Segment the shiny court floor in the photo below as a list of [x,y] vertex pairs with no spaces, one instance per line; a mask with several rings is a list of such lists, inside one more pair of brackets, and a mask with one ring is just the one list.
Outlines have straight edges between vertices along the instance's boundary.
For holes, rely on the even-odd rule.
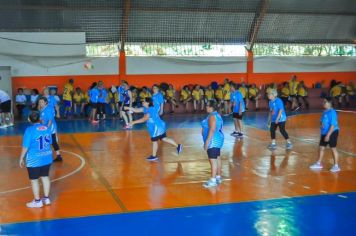
[[[159,154],[160,160],[154,164],[144,161],[151,151],[151,146],[148,135],[143,125],[132,131],[122,131],[118,120],[109,120],[94,126],[83,120],[59,122],[60,130],[60,143],[63,150],[64,162],[54,164],[51,173],[53,181],[51,197],[54,203],[50,206],[39,209],[27,209],[24,204],[33,198],[25,170],[18,167],[21,139],[20,135],[28,124],[23,123],[9,129],[0,131],[0,234],[67,235],[82,233],[86,235],[181,235],[255,235],[356,235],[356,231],[352,225],[356,220],[355,212],[356,208],[356,155],[355,136],[356,126],[353,121],[356,117],[354,113],[339,112],[339,119],[341,127],[339,142],[341,172],[332,174],[327,169],[313,173],[308,167],[317,157],[319,134],[319,114],[300,114],[289,117],[287,128],[294,144],[293,150],[288,152],[284,149],[284,140],[278,139],[278,149],[273,153],[265,148],[270,143],[269,133],[266,128],[266,113],[249,113],[244,119],[246,137],[242,140],[238,140],[228,135],[232,129],[231,118],[225,117],[226,142],[222,151],[224,181],[219,187],[212,189],[204,189],[201,184],[209,178],[210,170],[206,155],[203,151],[199,125],[203,115],[187,116],[180,115],[165,117],[170,128],[167,135],[184,144],[183,153],[178,157],[173,148],[164,144],[160,147]],[[327,152],[324,166],[331,168],[331,155]]]

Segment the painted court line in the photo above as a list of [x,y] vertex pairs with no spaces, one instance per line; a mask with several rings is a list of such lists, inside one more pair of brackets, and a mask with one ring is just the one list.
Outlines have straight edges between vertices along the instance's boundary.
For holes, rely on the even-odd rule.
[[[51,180],[52,183],[69,177],[75,174],[80,171],[84,166],[86,163],[85,159],[81,156],[75,153],[69,151],[61,150],[61,152],[68,153],[79,159],[81,162],[80,166],[76,169],[73,171],[65,175],[55,179]],[[14,192],[24,190],[32,188],[30,187],[32,186],[29,186],[25,187],[19,188],[3,191],[0,192],[0,195]],[[22,148],[19,146],[7,146],[5,147],[12,148]]]

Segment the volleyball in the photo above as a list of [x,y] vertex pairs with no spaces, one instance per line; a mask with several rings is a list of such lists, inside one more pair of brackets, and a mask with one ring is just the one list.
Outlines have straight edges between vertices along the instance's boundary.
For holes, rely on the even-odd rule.
[[87,69],[93,69],[94,68],[91,62],[89,61],[88,61],[84,63],[84,68]]

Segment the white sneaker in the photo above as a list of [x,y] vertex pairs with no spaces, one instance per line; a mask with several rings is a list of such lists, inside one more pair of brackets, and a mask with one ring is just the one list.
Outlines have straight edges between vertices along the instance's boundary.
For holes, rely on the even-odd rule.
[[219,175],[219,177],[216,177],[216,182],[217,184],[221,184],[222,183],[222,179]]
[[48,198],[42,198],[42,201],[44,205],[50,205],[51,203],[50,199]]
[[309,168],[315,170],[319,170],[323,168],[323,166],[319,163],[317,162],[313,164],[314,165],[309,166]]
[[216,180],[209,179],[208,181],[203,184],[203,187],[207,188],[216,187],[217,185],[217,184]]
[[333,165],[333,167],[329,170],[332,172],[339,172],[341,170],[338,165]]
[[42,201],[38,201],[34,200],[28,203],[26,203],[26,206],[29,208],[39,208],[43,207],[43,203]]

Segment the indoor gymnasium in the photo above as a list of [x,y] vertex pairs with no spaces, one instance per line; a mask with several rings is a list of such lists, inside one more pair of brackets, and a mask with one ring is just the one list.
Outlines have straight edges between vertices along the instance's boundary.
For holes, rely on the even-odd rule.
[[0,0],[0,235],[206,235],[279,236],[333,235],[351,236],[356,234],[356,86],[356,0]]

